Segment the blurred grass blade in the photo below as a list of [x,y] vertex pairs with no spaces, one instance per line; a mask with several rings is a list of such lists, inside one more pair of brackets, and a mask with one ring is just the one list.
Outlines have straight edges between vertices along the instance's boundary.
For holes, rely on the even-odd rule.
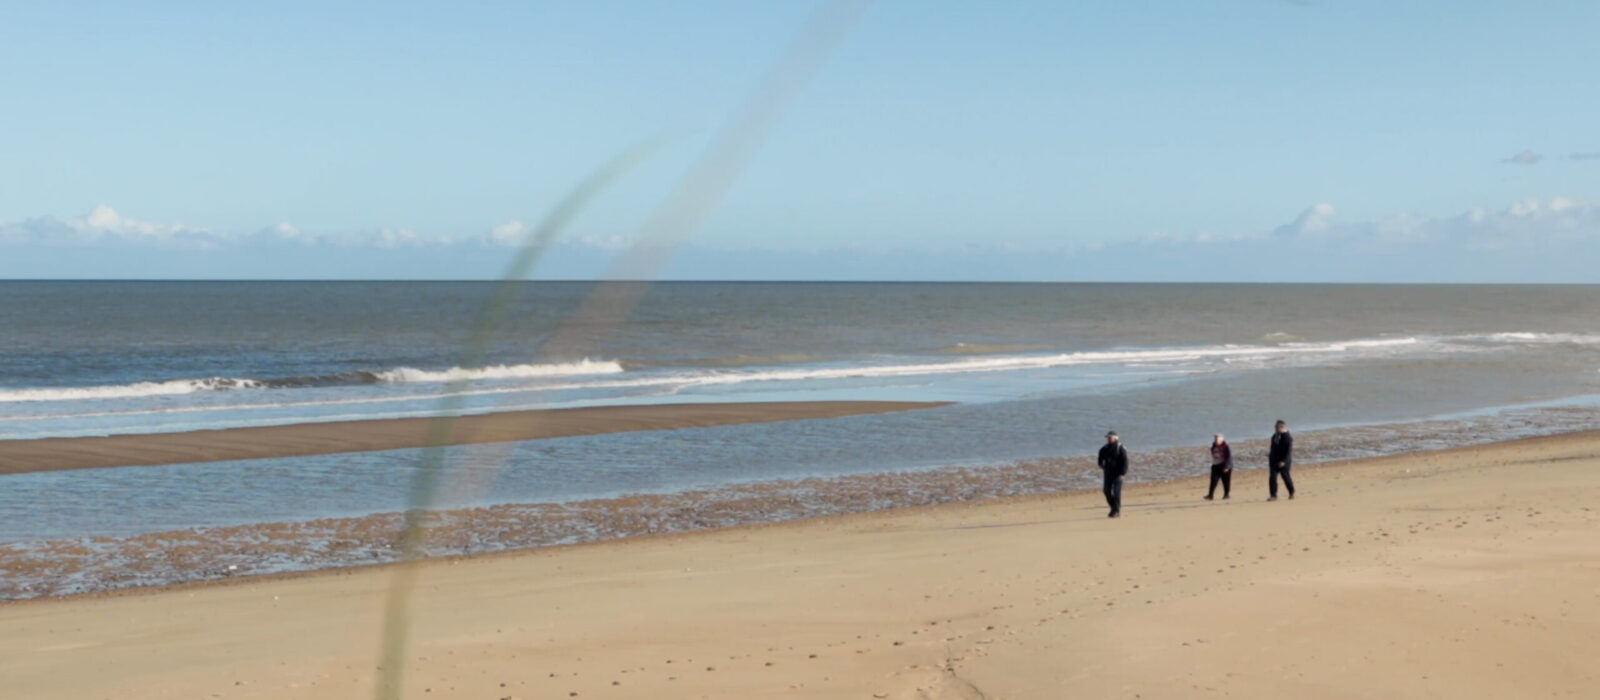
[[[376,697],[382,700],[399,699],[410,629],[409,605],[415,579],[414,561],[422,556],[426,540],[427,516],[442,481],[448,445],[464,400],[462,392],[472,380],[462,377],[447,384],[436,419],[430,423],[428,445],[413,483],[399,543],[399,564],[392,579],[385,607]],[[628,150],[600,168],[569,192],[527,236],[475,323],[460,366],[473,368],[483,363],[490,340],[518,292],[520,284],[567,225],[596,196],[659,149],[665,141],[659,139]]]

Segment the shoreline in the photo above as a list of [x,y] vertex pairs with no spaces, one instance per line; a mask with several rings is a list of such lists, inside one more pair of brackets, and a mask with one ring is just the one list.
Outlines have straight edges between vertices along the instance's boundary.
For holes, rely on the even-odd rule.
[[[1264,484],[1251,484],[1228,502],[1201,502],[1198,477],[1148,483],[1130,491],[1122,520],[1107,520],[1097,491],[1052,494],[886,511],[419,563],[404,672],[406,697],[514,698],[882,697],[890,700],[1091,696],[1134,697],[1493,697],[1583,694],[1599,680],[1590,660],[1600,626],[1600,512],[1600,432],[1591,431],[1302,467],[1298,500],[1266,503]],[[361,568],[0,605],[0,675],[29,697],[210,697],[330,700],[373,695],[385,600],[395,567]]]
[[[166,433],[0,440],[0,475],[52,471],[290,457],[533,440],[560,437],[841,417],[935,408],[950,403],[946,402],[842,401],[646,404],[515,411],[447,417],[402,418],[293,424]],[[449,433],[442,441],[429,433],[448,421]]]
[[[187,570],[189,577],[146,584],[116,585],[113,580],[100,589],[21,596],[32,589],[14,582],[29,579],[25,553],[13,549],[13,556],[0,556],[0,568],[14,583],[0,599],[0,607],[26,603],[111,597],[322,576],[336,576],[409,565],[447,565],[484,558],[513,557],[578,548],[720,533],[736,536],[769,528],[825,521],[846,522],[949,508],[1002,506],[1070,498],[1101,498],[1098,487],[1085,485],[1042,491],[1036,486],[1092,464],[1088,457],[1037,460],[1003,467],[951,467],[928,470],[758,482],[732,487],[734,500],[783,498],[787,487],[826,485],[840,491],[871,492],[905,488],[903,477],[940,479],[945,490],[926,501],[760,519],[734,519],[725,523],[643,530],[623,530],[576,540],[524,541],[497,547],[480,543],[486,530],[550,531],[549,511],[578,512],[576,522],[587,530],[604,527],[605,518],[621,518],[636,525],[639,511],[687,511],[692,507],[676,499],[695,499],[717,490],[635,495],[564,503],[511,504],[430,511],[430,547],[461,539],[479,541],[478,551],[441,550],[409,562],[394,560],[348,561],[251,573],[252,562],[239,558],[236,572],[226,568],[228,542],[250,542],[244,549],[259,557],[264,548],[278,557],[307,541],[321,547],[362,542],[368,552],[386,551],[404,513],[388,512],[358,516],[160,531],[120,538],[97,537],[17,543],[34,552],[56,548],[82,553],[85,543],[139,544],[137,548],[119,554],[122,575],[164,555],[166,550],[183,550],[188,561],[205,561],[209,566]],[[1317,472],[1355,465],[1378,466],[1395,460],[1447,459],[1485,449],[1532,448],[1574,440],[1600,440],[1600,430],[1587,430],[1480,444],[1302,463],[1296,473]],[[1199,493],[1209,481],[1206,475],[1182,474],[1128,482],[1126,506],[1137,511],[1140,491],[1173,489],[1184,483]],[[948,495],[952,483],[971,491],[984,473],[1000,480],[1026,479],[1036,490],[964,497]],[[1262,467],[1235,467],[1240,474],[1265,474]],[[713,511],[719,503],[698,501],[699,510]],[[1254,487],[1240,479],[1239,489],[1253,493]],[[85,570],[70,572],[81,580]]]

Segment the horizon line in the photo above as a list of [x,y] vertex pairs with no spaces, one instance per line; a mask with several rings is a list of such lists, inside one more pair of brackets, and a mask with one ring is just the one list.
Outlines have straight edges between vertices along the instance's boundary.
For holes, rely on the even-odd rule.
[[[880,279],[661,279],[558,278],[511,280],[518,283],[589,284],[615,283],[620,284],[943,284],[992,285],[1169,285],[1260,286],[1517,286],[1540,287],[1563,286],[1600,286],[1599,282],[1428,281],[1228,281],[1206,280],[994,280]],[[460,284],[465,283],[499,284],[508,280],[487,277],[479,278],[209,278],[68,278],[0,278],[0,283],[372,283]]]

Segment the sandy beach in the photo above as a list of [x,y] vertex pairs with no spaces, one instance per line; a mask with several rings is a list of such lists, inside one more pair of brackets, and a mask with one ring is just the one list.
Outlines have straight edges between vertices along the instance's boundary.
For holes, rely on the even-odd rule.
[[837,417],[908,410],[944,405],[930,402],[845,401],[669,404],[611,406],[502,412],[463,416],[449,420],[409,418],[306,423],[287,425],[166,433],[13,440],[0,440],[0,474],[109,467],[153,465],[330,454],[447,445],[479,444],[610,433]]
[[[1239,472],[1232,501],[1203,502],[1199,479],[1128,487],[1124,519],[1108,521],[1098,492],[891,511],[420,564],[411,659],[404,670],[406,698],[632,698],[1483,697],[1587,697],[1600,679],[1600,445],[1600,434],[1578,434],[1443,452],[1296,468],[1299,499],[1265,503],[1265,473]],[[9,698],[361,698],[373,693],[383,597],[396,569],[378,567],[0,606],[0,672]]]

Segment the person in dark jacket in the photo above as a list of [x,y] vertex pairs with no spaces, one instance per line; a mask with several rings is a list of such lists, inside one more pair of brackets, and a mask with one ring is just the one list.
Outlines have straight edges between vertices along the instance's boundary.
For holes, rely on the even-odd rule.
[[1290,471],[1293,459],[1293,440],[1284,420],[1277,420],[1275,427],[1275,431],[1270,440],[1269,455],[1269,501],[1277,501],[1278,477],[1282,477],[1289,499],[1293,500],[1295,491]]
[[1227,443],[1224,435],[1219,433],[1214,436],[1214,440],[1209,449],[1212,464],[1211,469],[1210,485],[1205,500],[1213,500],[1215,491],[1220,480],[1224,490],[1223,500],[1230,499],[1232,462],[1231,457],[1231,449]]
[[1125,447],[1119,442],[1119,437],[1114,430],[1106,434],[1107,443],[1098,452],[1098,463],[1103,472],[1103,491],[1110,509],[1108,517],[1115,518],[1120,516],[1121,490],[1123,479],[1128,471],[1128,457]]

